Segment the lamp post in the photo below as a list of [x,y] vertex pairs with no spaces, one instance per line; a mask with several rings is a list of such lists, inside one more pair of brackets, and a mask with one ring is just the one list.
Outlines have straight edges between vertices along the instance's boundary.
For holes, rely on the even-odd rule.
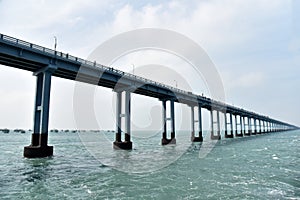
[[54,47],[55,52],[56,51],[57,45],[57,37],[55,35],[54,37],[55,42]]
[[174,80],[176,88],[178,87],[178,82],[175,80]]
[[136,65],[132,64],[133,70],[133,76],[134,74],[135,66]]

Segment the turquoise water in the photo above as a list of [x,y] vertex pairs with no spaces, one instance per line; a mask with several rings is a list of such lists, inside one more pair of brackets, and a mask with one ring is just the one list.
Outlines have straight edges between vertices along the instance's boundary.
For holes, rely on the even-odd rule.
[[[5,134],[0,132],[0,199],[300,199],[300,156],[299,151],[300,131],[291,131],[234,139],[222,140],[216,144],[208,142],[202,145],[189,143],[189,134],[185,133],[177,134],[177,146],[162,147],[159,143],[162,136],[158,134],[133,137],[134,151],[113,151],[110,141],[113,137],[113,133],[104,132],[100,133],[49,133],[49,143],[54,146],[54,154],[53,158],[35,159],[27,159],[22,157],[23,147],[29,144],[30,134],[13,133]],[[205,150],[207,155],[198,152]],[[106,141],[97,141],[102,138]]]

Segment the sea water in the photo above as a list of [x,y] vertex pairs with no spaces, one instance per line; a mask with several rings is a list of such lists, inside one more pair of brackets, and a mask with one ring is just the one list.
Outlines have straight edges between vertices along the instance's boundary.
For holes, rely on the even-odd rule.
[[113,150],[112,145],[114,132],[97,132],[67,133],[63,132],[49,133],[49,144],[54,145],[54,156],[49,158],[33,159],[22,158],[23,147],[29,145],[31,136],[29,132],[24,134],[12,132],[8,134],[0,133],[0,199],[152,199],[300,199],[300,131],[281,132],[234,139],[223,139],[217,142],[210,142],[207,136],[203,144],[190,142],[190,134],[186,132],[178,132],[176,136],[177,144],[168,146],[160,146],[161,134],[153,133],[141,134],[137,133],[133,134],[132,139],[134,147],[133,151],[123,151]]

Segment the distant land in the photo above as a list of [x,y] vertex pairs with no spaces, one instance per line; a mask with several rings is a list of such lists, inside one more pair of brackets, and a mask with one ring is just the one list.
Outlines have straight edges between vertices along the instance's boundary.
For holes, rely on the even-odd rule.
[[[109,132],[116,132],[113,130],[77,130],[61,129],[62,130],[55,129],[51,129],[50,132],[53,133],[63,132],[68,133],[74,133],[91,132],[98,132],[102,131]],[[12,129],[2,128],[4,129],[0,129],[0,133],[21,133],[32,132],[32,130],[31,129],[27,130],[21,129]]]

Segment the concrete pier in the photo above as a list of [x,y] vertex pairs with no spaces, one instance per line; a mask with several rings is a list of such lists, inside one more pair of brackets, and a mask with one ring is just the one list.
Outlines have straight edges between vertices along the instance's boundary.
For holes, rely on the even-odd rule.
[[[162,102],[162,114],[163,128],[162,139],[161,141],[162,145],[175,144],[176,144],[175,131],[175,113],[174,100],[170,100],[170,118],[167,118],[166,111],[166,102],[164,99]],[[169,140],[167,137],[167,123],[166,125],[167,120],[170,120],[171,124],[171,135]]]
[[259,122],[258,127],[259,125],[259,132],[258,130],[257,134],[262,134],[262,126],[260,118],[258,121]]
[[[239,116],[239,124],[237,121],[237,114],[235,118],[236,128],[236,137],[243,137],[243,131],[242,122],[242,118],[243,117]],[[238,130],[238,124],[240,127],[240,133]]]
[[250,136],[252,133],[252,120],[249,116],[248,119],[248,132]]
[[254,117],[253,121],[254,125],[254,129],[252,133],[252,135],[256,135],[257,133],[257,121]]
[[51,76],[52,72],[56,70],[56,66],[49,65],[41,70],[33,74],[37,76],[36,89],[36,94],[34,110],[34,126],[31,143],[29,146],[24,147],[24,157],[31,158],[44,157],[53,156],[53,146],[48,146],[48,133],[49,111],[50,98],[51,82]]
[[[124,103],[125,109],[125,114],[121,114],[122,108],[122,92],[117,92],[116,111],[116,133],[115,140],[113,143],[113,148],[117,150],[131,150],[132,148],[132,144],[130,135],[131,133],[131,92],[129,91],[125,91],[125,105]],[[124,117],[125,119],[125,126],[124,141],[122,141],[122,122],[121,118]]]
[[[191,141],[194,142],[203,142],[202,127],[202,120],[201,107],[202,106],[198,105],[198,120],[195,120],[194,111],[194,106],[191,106],[191,127],[192,131],[191,136]],[[195,135],[195,123],[198,123],[198,136]]]
[[[233,130],[233,126],[232,113],[230,113],[230,119],[229,117],[230,122],[228,123],[227,120],[227,115],[225,111],[224,115],[225,123],[225,138],[234,138]],[[230,133],[227,128],[228,128],[228,124],[231,126],[230,127]]]
[[[220,130],[220,120],[219,111],[215,111],[217,112],[217,116],[216,123],[215,121],[214,123],[213,110],[210,111],[211,115],[211,140],[219,140],[221,139]],[[218,125],[217,126],[217,130],[216,131],[217,135],[215,135],[214,124]]]

